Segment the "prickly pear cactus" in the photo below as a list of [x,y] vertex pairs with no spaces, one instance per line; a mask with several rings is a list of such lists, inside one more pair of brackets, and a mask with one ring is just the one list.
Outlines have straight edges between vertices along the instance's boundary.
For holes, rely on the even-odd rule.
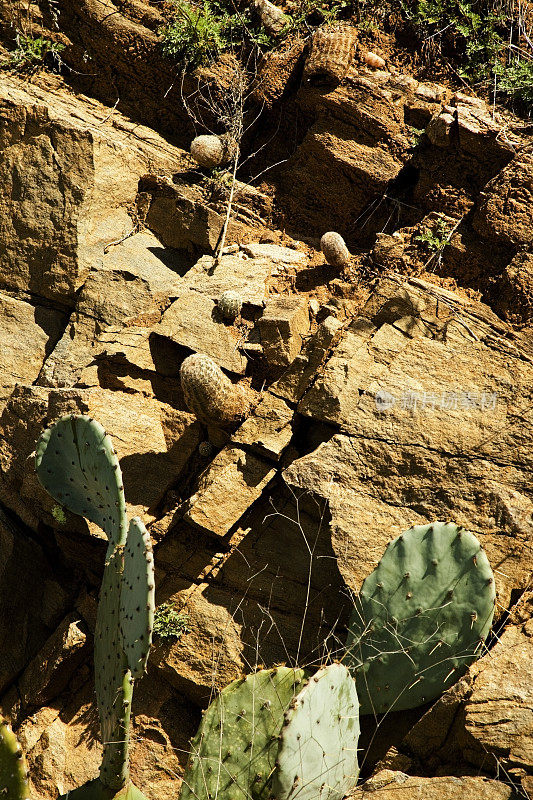
[[97,614],[94,647],[95,687],[101,726],[101,735],[104,746],[102,762],[100,770],[100,779],[103,785],[117,791],[127,783],[129,776],[129,733],[133,680],[123,648],[119,614],[122,583],[123,559],[123,550],[121,546],[112,550],[110,545],[106,561]]
[[359,733],[359,705],[355,683],[346,667],[341,664],[335,663],[320,669],[294,699],[286,713],[281,734],[273,785],[273,792],[276,800],[287,800],[293,796],[301,800],[342,800],[357,781],[359,770],[357,752]]
[[294,696],[303,686],[305,678],[303,670],[281,667],[269,670],[264,670],[235,681],[225,688],[206,711],[198,732],[192,743],[191,756],[184,778],[180,800],[250,800],[268,800],[271,796],[272,780],[284,714]]
[[494,577],[484,550],[474,535],[452,523],[437,523],[413,527],[392,541],[375,571],[364,581],[350,620],[345,663],[356,678],[361,714],[378,713],[415,707],[437,697],[464,673],[468,665],[478,658],[492,623],[495,600]]
[[218,301],[218,307],[223,318],[231,321],[237,318],[240,313],[242,306],[242,299],[239,293],[233,290],[228,290],[223,292]]
[[321,238],[321,249],[329,265],[337,267],[342,267],[346,265],[350,259],[350,254],[342,237],[337,233],[332,231],[324,234]]
[[128,529],[120,468],[109,437],[99,423],[84,415],[69,415],[62,418],[43,433],[36,447],[36,469],[40,480],[53,497],[74,513],[82,515],[101,526],[107,533],[109,541],[97,615],[94,650],[95,686],[101,725],[103,755],[99,778],[67,794],[71,797],[90,800],[143,800],[144,796],[129,780],[129,731],[134,678],[142,674],[145,668],[152,635],[154,604],[153,556],[149,536],[140,520],[134,517]]
[[110,438],[99,423],[85,415],[66,415],[43,432],[36,446],[35,466],[40,482],[53,498],[73,513],[83,516],[101,527],[106,533],[111,542],[121,543],[125,540],[127,526],[121,470]]
[[124,552],[124,569],[122,577],[120,599],[120,622],[123,648],[127,659],[128,667],[134,679],[145,673],[151,642],[154,622],[155,594],[154,561],[150,537],[141,520],[137,516],[131,520]]
[[184,360],[180,369],[180,378],[186,404],[189,409],[201,422],[208,424],[229,425],[242,418],[247,414],[250,405],[249,392],[242,386],[233,384],[216,363],[209,356],[201,354],[194,354]]
[[30,800],[28,781],[28,773],[22,750],[18,741],[10,726],[0,717],[0,796],[9,800]]

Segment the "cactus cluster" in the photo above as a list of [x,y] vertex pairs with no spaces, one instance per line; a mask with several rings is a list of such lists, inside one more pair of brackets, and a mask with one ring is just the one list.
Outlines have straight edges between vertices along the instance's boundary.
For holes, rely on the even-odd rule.
[[240,294],[234,290],[228,290],[223,292],[218,301],[218,308],[223,318],[229,321],[235,320],[240,314],[242,306],[242,299]]
[[350,253],[342,237],[336,232],[331,231],[326,233],[321,237],[320,246],[328,264],[335,267],[343,267],[350,261]]
[[437,697],[466,671],[467,666],[478,657],[492,623],[495,601],[494,577],[484,550],[474,535],[452,523],[434,523],[413,527],[390,542],[378,566],[364,582],[351,616],[345,662],[355,675],[362,714],[413,708]]
[[329,800],[340,800],[358,777],[357,746],[359,733],[358,706],[355,684],[346,668],[339,664],[333,664],[322,669],[309,679],[304,671],[283,667],[260,671],[234,682],[224,689],[207,710],[192,745],[191,756],[182,787],[181,800],[207,800],[215,796],[221,800],[268,800],[273,796],[278,800],[286,800],[296,793],[307,800],[318,797]]
[[358,758],[359,714],[377,713],[414,707],[436,697],[477,657],[491,626],[495,600],[494,580],[486,555],[475,536],[450,522],[413,527],[392,541],[375,571],[365,580],[351,617],[344,664],[334,663],[320,668],[314,675],[285,667],[261,671],[228,685],[208,708],[192,746],[192,752],[182,788],[181,800],[271,800],[288,800],[297,796],[301,800],[341,800],[355,784],[359,773]]
[[[358,778],[359,714],[374,714],[415,707],[439,696],[478,656],[491,627],[495,602],[494,578],[485,552],[474,535],[451,522],[414,526],[390,542],[375,571],[366,578],[354,604],[343,662],[322,666],[315,674],[283,666],[256,672],[233,682],[220,693],[206,711],[195,739],[182,787],[181,800],[290,800],[342,800]],[[36,470],[43,485],[62,506],[99,524],[109,538],[95,634],[95,681],[104,747],[99,778],[68,794],[74,800],[145,800],[141,792],[130,782],[128,757],[130,714],[134,680],[145,672],[154,621],[154,564],[149,535],[138,517],[127,524],[120,466],[109,438],[101,426],[89,417],[68,415],[43,432],[36,449]],[[244,398],[210,357],[194,354],[183,362],[180,375],[187,404],[202,422],[232,422],[244,414]],[[27,800],[26,770],[13,759],[21,753],[6,726],[0,727],[0,787],[16,800]]]
[[151,641],[154,609],[154,567],[150,538],[140,518],[133,518],[128,525],[120,467],[110,439],[100,424],[85,415],[66,415],[42,433],[36,448],[36,471],[43,486],[63,507],[96,523],[106,532],[109,541],[97,615],[94,650],[95,684],[101,727],[103,754],[99,778],[68,794],[74,800],[124,799],[143,800],[143,795],[129,780],[130,715],[134,680],[144,673]]
[[0,717],[0,796],[12,800],[30,800],[28,781],[28,771],[22,750],[13,731],[7,722]]
[[212,424],[224,426],[230,425],[247,415],[250,405],[250,392],[243,385],[233,384],[212,358],[206,355],[200,354],[195,354],[186,358],[183,362],[180,369],[180,379],[186,405],[198,420],[208,425]]

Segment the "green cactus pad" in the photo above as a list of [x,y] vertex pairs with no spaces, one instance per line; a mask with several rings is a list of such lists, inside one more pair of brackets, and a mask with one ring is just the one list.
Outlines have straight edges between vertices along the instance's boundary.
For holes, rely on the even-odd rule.
[[133,681],[122,646],[122,635],[120,627],[120,600],[123,565],[123,547],[114,547],[110,544],[108,551],[98,606],[94,647],[95,687],[100,717],[102,741],[104,748],[100,779],[105,786],[117,791],[126,784],[128,777],[128,760],[129,726]]
[[28,773],[22,750],[14,733],[9,725],[0,718],[0,797],[10,800],[29,800],[30,796],[28,781]]
[[236,680],[223,690],[206,711],[198,732],[192,743],[190,760],[184,778],[180,800],[267,800],[271,795],[272,780],[284,714],[294,696],[303,687],[305,676],[303,670],[280,667],[269,670],[262,670],[243,679]]
[[375,571],[364,582],[350,619],[345,662],[356,679],[361,713],[365,714],[412,708],[434,699],[459,678],[479,655],[492,623],[495,601],[494,577],[484,550],[474,535],[452,523],[437,523],[412,528],[392,541]]
[[122,633],[122,642],[130,670],[134,678],[140,677],[145,672],[152,636],[154,617],[155,596],[154,581],[154,565],[151,541],[148,532],[140,519],[136,516],[130,523],[124,555],[124,568],[120,604],[120,621]]
[[143,793],[135,786],[130,782],[124,787],[115,793],[104,787],[100,780],[96,779],[87,783],[80,787],[68,792],[60,797],[59,800],[147,800]]
[[85,415],[66,415],[43,432],[36,446],[35,466],[39,479],[44,487],[63,507],[94,522],[105,531],[110,541],[116,544],[123,543],[126,535],[125,501],[120,467],[109,436],[98,422]]
[[336,663],[320,669],[294,699],[285,715],[277,759],[277,767],[274,778],[273,791],[276,800],[286,800],[296,797],[300,800],[341,800],[356,783],[359,772],[357,749],[359,734],[359,705],[355,682],[345,666]]

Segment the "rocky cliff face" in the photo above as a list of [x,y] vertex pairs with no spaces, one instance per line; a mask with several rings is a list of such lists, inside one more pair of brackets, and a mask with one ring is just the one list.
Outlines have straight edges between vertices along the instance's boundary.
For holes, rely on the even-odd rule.
[[[531,131],[522,121],[438,84],[420,83],[404,71],[371,68],[360,51],[336,89],[300,81],[307,50],[298,44],[263,66],[267,133],[282,108],[281,131],[260,156],[272,162],[284,151],[289,160],[258,189],[240,183],[225,252],[217,265],[212,257],[224,223],[225,195],[205,187],[185,150],[186,118],[175,96],[163,97],[170,70],[157,51],[158,10],[146,3],[122,3],[106,17],[99,3],[56,0],[68,61],[77,66],[89,41],[96,77],[79,77],[87,94],[44,72],[27,79],[3,72],[0,90],[0,458],[0,695],[29,757],[35,798],[48,800],[96,775],[100,756],[91,663],[96,601],[104,558],[103,532],[71,514],[60,524],[32,469],[32,452],[42,428],[68,410],[91,414],[112,436],[122,466],[128,513],[142,516],[155,543],[157,602],[170,601],[188,614],[188,630],[178,640],[157,640],[135,698],[133,778],[149,798],[175,797],[198,719],[212,692],[260,663],[317,663],[343,641],[351,599],[391,538],[414,523],[453,519],[478,535],[496,572],[498,621],[490,651],[433,706],[365,722],[365,784],[354,790],[353,798],[508,798],[527,795],[533,776],[531,630],[533,378],[533,158]],[[199,423],[185,404],[178,373],[182,361],[193,352],[205,353],[254,398],[250,415],[234,429]],[[355,254],[344,272],[325,265],[316,243],[327,229],[339,230]],[[217,304],[227,289],[238,289],[243,307],[235,323],[224,319]],[[412,127],[426,130],[418,145],[412,142]],[[246,145],[252,153],[265,132]],[[111,107],[119,92],[124,111]]]

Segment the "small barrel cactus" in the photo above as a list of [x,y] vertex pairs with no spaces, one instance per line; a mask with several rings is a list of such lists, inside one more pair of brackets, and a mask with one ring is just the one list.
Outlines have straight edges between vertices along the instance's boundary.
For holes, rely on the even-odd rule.
[[263,26],[268,34],[275,37],[280,34],[283,29],[289,24],[290,18],[278,7],[268,0],[255,0],[252,4],[253,9],[260,19]]
[[199,453],[202,458],[208,458],[212,455],[213,451],[213,446],[209,440],[205,440],[199,443],[198,450]]
[[239,293],[233,290],[226,290],[221,296],[218,302],[218,307],[224,319],[232,321],[239,315],[242,307],[242,299]]
[[321,239],[320,246],[328,264],[337,267],[342,267],[346,265],[351,257],[343,238],[337,233],[332,231],[324,234]]
[[222,371],[215,361],[205,354],[194,354],[183,361],[180,370],[180,378],[186,405],[198,420],[206,424],[225,425],[231,424],[243,418],[249,410],[250,404],[250,390],[238,384],[234,385]]
[[206,135],[199,135],[192,141],[190,149],[191,155],[194,159],[201,167],[209,169],[225,165],[229,162],[235,153],[235,145],[228,136]]

